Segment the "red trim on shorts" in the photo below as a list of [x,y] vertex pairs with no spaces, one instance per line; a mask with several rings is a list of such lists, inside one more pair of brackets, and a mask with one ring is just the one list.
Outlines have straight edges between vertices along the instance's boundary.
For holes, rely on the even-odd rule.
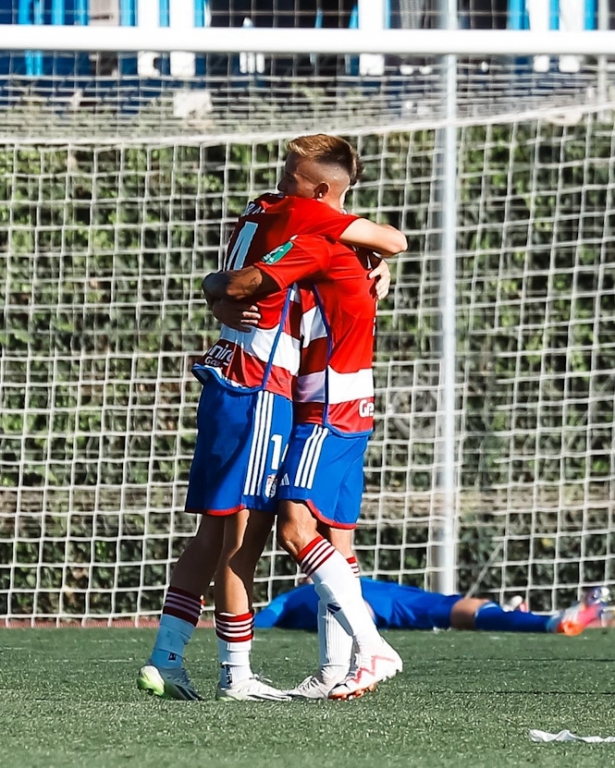
[[199,514],[211,516],[229,516],[237,513],[247,508],[243,503],[234,507],[227,509],[196,509],[186,508],[184,511],[189,514]]
[[301,500],[307,505],[312,515],[322,522],[333,528],[339,529],[350,530],[355,529],[358,523],[340,523],[336,521],[333,521],[324,516],[311,500],[307,499]]

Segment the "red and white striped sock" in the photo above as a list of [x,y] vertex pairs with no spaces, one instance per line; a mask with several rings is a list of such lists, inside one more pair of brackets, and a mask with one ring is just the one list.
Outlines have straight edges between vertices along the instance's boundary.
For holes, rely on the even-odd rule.
[[[340,623],[332,612],[328,610],[326,601],[319,599],[318,608],[319,669],[323,680],[340,680],[344,678],[349,669],[352,658],[353,640]],[[356,583],[360,587],[358,562],[354,556],[346,559],[355,576]]]
[[355,642],[359,652],[369,652],[382,644],[382,640],[371,618],[363,599],[351,566],[339,552],[321,536],[317,536],[297,555],[297,561],[305,575],[311,578],[314,583],[317,594],[327,604],[327,610],[334,614],[338,621]]
[[157,667],[182,667],[185,647],[191,638],[201,613],[201,598],[186,591],[171,586],[167,591],[154,647],[150,660]]
[[351,568],[355,577],[360,579],[360,569],[358,564],[357,557],[352,556],[346,559]]
[[215,621],[220,667],[220,686],[229,687],[236,683],[253,676],[250,661],[254,622],[254,611],[239,615],[222,612],[215,612]]
[[170,586],[167,592],[162,612],[163,615],[170,615],[196,626],[200,617],[202,606],[200,597],[181,589]]

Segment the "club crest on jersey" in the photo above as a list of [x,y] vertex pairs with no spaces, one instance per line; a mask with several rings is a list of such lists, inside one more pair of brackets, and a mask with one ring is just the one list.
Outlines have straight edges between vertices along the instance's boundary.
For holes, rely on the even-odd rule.
[[269,474],[266,480],[265,493],[266,498],[274,498],[277,488],[277,474]]
[[280,261],[293,247],[293,243],[289,241],[271,251],[262,258],[262,262],[269,265],[274,264]]

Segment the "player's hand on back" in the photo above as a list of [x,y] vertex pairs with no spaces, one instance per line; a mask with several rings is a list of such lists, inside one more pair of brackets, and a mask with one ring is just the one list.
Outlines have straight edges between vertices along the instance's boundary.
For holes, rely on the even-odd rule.
[[391,273],[388,265],[385,260],[378,257],[372,256],[371,263],[375,266],[369,274],[369,278],[374,280],[373,290],[377,299],[382,300],[388,295],[391,282]]
[[251,304],[220,299],[214,302],[212,306],[212,313],[220,322],[233,329],[240,332],[248,332],[254,327],[258,326],[261,317],[257,306]]

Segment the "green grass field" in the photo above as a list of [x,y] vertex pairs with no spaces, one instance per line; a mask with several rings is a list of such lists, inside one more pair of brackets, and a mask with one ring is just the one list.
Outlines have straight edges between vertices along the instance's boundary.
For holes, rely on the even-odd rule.
[[[246,704],[216,702],[213,697],[216,678],[216,639],[210,630],[197,631],[191,648],[188,668],[205,699],[203,703],[163,702],[136,691],[135,672],[148,655],[154,636],[154,630],[104,629],[0,630],[0,767],[5,768],[37,768],[131,766],[221,766],[333,768],[386,768],[390,766],[559,766],[615,766],[615,744],[534,744],[529,741],[529,728],[557,731],[566,728],[580,734],[614,735],[615,652],[612,634],[593,630],[575,638],[547,635],[500,635],[469,633],[388,633],[404,659],[405,672],[362,699],[347,703],[305,702]],[[253,664],[282,687],[294,683],[311,671],[316,657],[316,636],[275,630],[258,634]]]

